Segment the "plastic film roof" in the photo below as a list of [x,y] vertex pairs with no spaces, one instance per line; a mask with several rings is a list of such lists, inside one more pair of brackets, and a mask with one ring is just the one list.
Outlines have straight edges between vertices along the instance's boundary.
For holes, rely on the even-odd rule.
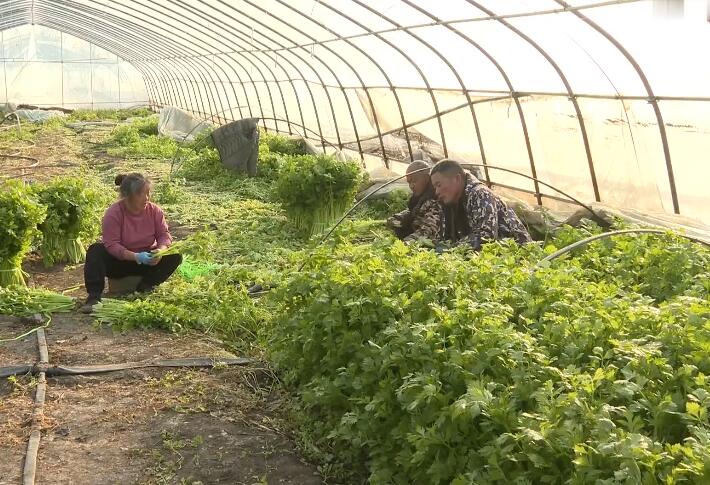
[[349,149],[365,159],[409,160],[420,147],[436,155],[462,158],[481,165],[488,181],[528,192],[537,203],[553,202],[558,193],[539,183],[512,173],[520,172],[559,187],[579,199],[644,210],[684,214],[709,222],[707,184],[710,179],[710,63],[701,61],[698,52],[710,43],[707,3],[703,0],[686,0],[675,18],[664,14],[679,10],[675,1],[451,0],[223,0],[23,0],[0,2],[0,26],[5,32],[28,24],[59,31],[92,44],[131,64],[141,75],[150,104],[176,106],[218,123],[246,117],[259,117],[265,129],[303,135],[326,149]]

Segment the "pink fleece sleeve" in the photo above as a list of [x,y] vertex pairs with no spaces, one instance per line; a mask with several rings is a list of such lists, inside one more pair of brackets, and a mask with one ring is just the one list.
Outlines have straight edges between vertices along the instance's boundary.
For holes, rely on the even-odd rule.
[[121,232],[122,220],[119,208],[114,205],[109,208],[104,215],[102,222],[102,238],[104,246],[111,255],[120,260],[123,260],[126,249],[121,242]]
[[168,224],[167,223],[163,211],[158,206],[154,206],[156,210],[155,211],[154,216],[156,232],[156,241],[157,247],[168,247],[172,242],[172,238],[169,232]]

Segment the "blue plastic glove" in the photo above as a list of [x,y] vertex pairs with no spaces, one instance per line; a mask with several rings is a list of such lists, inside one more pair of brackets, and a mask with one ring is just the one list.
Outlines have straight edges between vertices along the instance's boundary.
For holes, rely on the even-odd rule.
[[136,254],[136,261],[138,264],[145,265],[150,264],[151,260],[153,259],[153,255],[149,252],[141,252]]

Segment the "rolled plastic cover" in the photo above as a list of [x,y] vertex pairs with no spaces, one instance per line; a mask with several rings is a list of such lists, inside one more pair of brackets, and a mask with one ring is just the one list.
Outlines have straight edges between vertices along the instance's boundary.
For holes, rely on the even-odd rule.
[[168,136],[179,141],[192,141],[198,136],[208,130],[214,128],[213,124],[198,118],[186,111],[175,107],[166,107],[161,109],[159,117],[158,130],[161,135]]

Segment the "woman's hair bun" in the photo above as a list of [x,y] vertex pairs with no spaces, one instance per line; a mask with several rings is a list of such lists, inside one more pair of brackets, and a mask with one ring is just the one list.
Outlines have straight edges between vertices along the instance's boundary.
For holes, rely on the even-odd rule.
[[121,186],[121,185],[123,181],[126,177],[126,174],[119,174],[115,176],[114,182],[116,186]]

